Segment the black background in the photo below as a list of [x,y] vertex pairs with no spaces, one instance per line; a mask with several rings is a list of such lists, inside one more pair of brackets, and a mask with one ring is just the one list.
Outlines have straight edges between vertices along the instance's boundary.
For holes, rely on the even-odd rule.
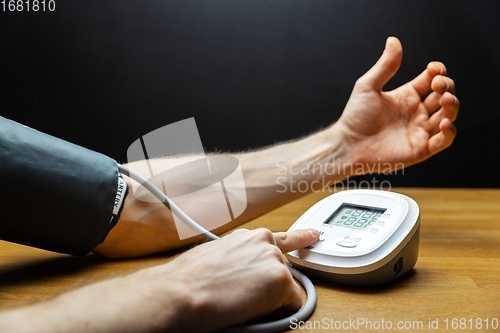
[[378,178],[387,179],[395,186],[456,187],[498,187],[500,183],[497,158],[500,140],[498,103],[500,91],[500,1],[377,0],[334,1],[330,0],[229,0],[225,1],[109,0],[56,0],[56,10],[52,12],[0,12],[0,114],[40,130],[103,153],[125,163],[127,147],[139,137],[162,126],[194,116],[206,151],[228,151],[252,149],[305,135],[328,125],[339,117],[355,82],[380,56],[387,36],[398,36],[405,47],[402,68],[386,88],[391,89],[413,78],[432,60],[443,60],[456,83],[461,109],[457,122],[458,136],[451,148],[423,163],[406,169],[398,175]]

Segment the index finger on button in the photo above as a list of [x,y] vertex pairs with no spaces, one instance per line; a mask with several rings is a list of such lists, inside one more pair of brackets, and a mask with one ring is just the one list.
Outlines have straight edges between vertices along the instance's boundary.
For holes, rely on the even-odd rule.
[[305,229],[301,230],[296,230],[288,232],[277,232],[273,234],[277,245],[283,253],[286,253],[295,250],[307,247],[318,241],[319,237],[319,232],[314,229]]

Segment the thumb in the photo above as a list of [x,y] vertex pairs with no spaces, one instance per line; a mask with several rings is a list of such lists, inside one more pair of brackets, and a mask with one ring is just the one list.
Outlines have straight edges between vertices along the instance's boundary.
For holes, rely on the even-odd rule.
[[305,230],[296,230],[289,232],[278,232],[273,234],[277,245],[283,253],[286,253],[297,249],[304,248],[311,245],[316,242],[319,238],[319,231],[312,229],[307,229]]
[[365,73],[358,81],[358,82],[362,84],[362,90],[372,90],[381,91],[384,86],[397,72],[402,62],[402,46],[398,38],[394,37],[389,37],[386,41],[385,48],[381,56],[372,68]]

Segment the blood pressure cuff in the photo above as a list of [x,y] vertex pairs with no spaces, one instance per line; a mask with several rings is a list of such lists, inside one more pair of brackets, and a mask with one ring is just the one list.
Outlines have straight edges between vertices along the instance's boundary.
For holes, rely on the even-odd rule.
[[0,239],[52,251],[76,255],[85,255],[101,243],[118,219],[127,190],[127,186],[120,175],[116,161],[101,154],[40,132],[4,118],[0,117],[0,188],[2,192],[0,203]]

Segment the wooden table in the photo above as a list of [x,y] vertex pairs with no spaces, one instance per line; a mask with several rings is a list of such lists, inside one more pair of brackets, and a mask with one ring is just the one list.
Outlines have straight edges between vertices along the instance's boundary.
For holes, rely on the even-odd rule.
[[[419,258],[414,270],[399,280],[384,286],[372,288],[359,288],[347,287],[314,280],[318,295],[317,309],[309,320],[303,323],[292,323],[292,328],[300,327],[302,332],[333,331],[365,332],[406,331],[432,332],[436,331],[453,332],[500,331],[500,190],[488,189],[404,189],[392,189],[410,196],[420,205],[422,219]],[[164,262],[169,259],[166,255],[132,260],[115,261],[105,260],[96,256],[72,257],[39,250],[0,241],[0,309],[14,306],[41,299],[88,283]],[[245,225],[245,228],[267,227],[274,231],[286,230],[307,208],[329,193],[325,192],[309,195]]]

